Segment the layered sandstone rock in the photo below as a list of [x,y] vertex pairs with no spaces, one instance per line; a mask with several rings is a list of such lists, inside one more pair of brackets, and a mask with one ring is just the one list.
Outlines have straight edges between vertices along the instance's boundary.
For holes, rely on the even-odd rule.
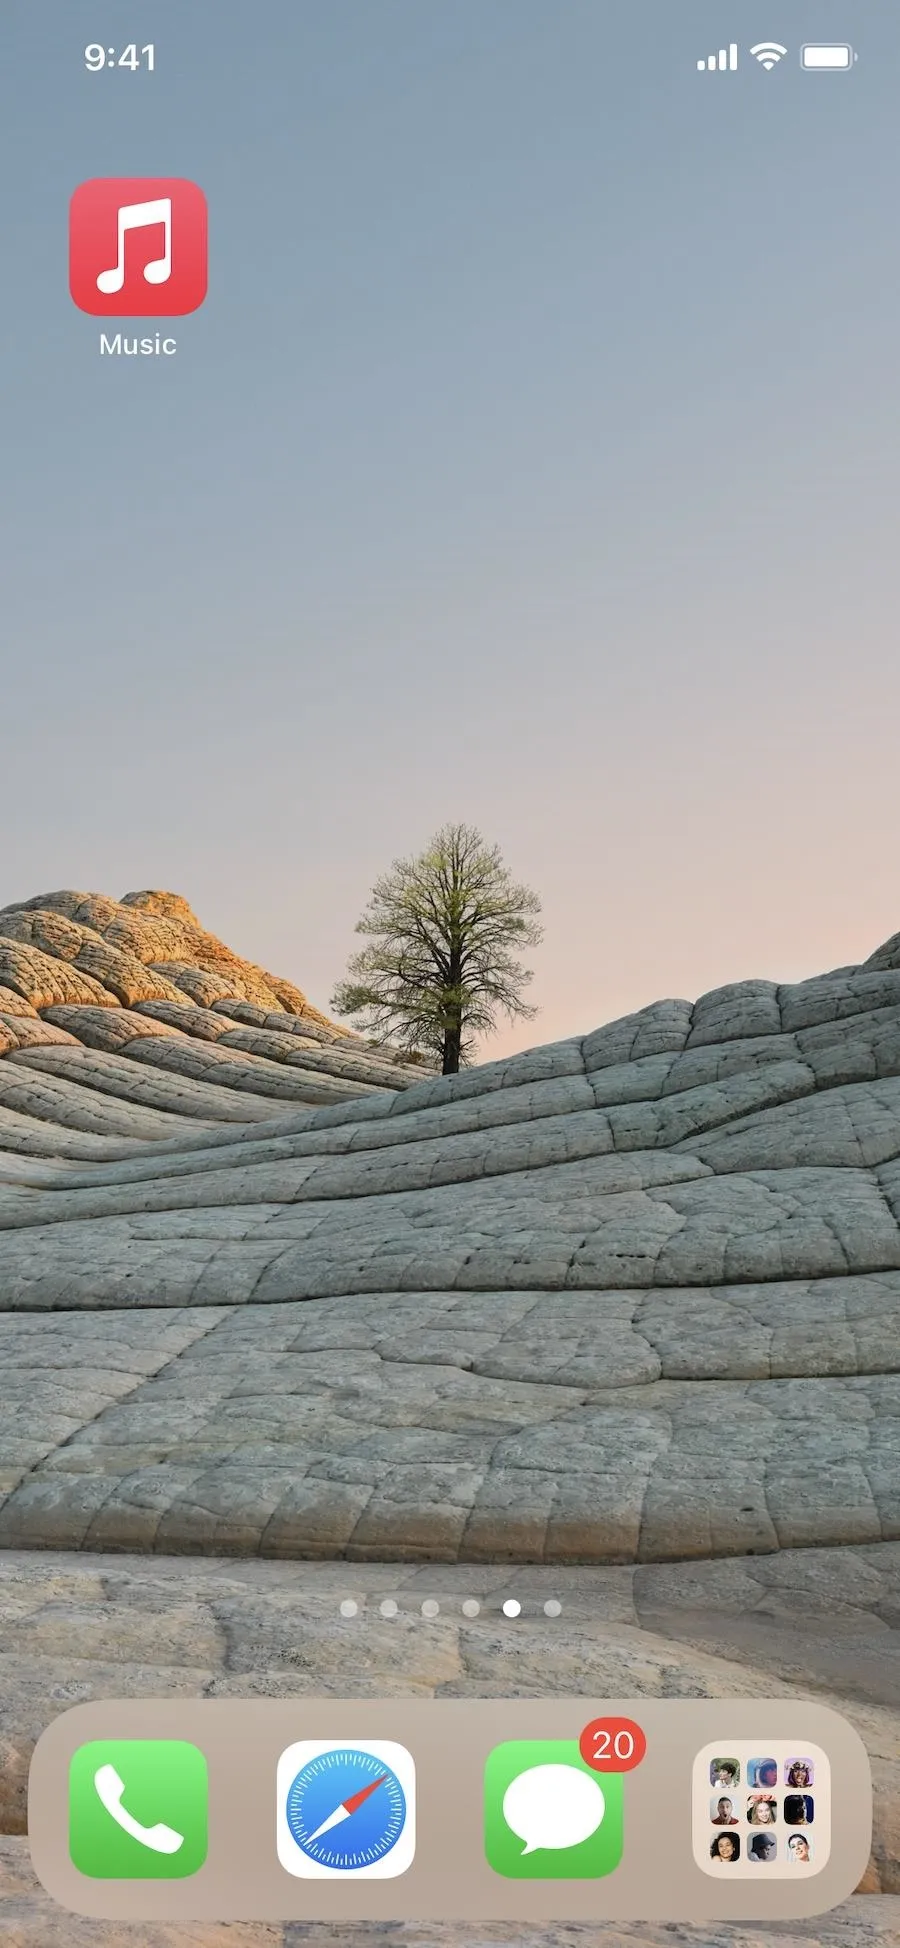
[[[139,895],[121,903],[58,893],[0,914],[0,959],[15,1005],[0,1011],[0,1354],[14,1377],[5,1408],[0,1541],[11,1544],[481,1560],[636,1562],[890,1541],[900,1534],[900,1399],[895,1360],[900,1290],[900,969],[872,964],[790,986],[751,980],[689,1002],[665,1001],[587,1035],[448,1078],[424,1077],[304,1013],[304,997],[221,949],[171,896]],[[166,974],[154,998],[120,998],[176,949],[266,999],[194,1000]],[[65,979],[87,984],[80,998],[57,998]]]
[[[202,928],[184,899],[161,891],[127,894],[122,902],[76,892],[56,892],[0,909],[0,1056],[29,1052],[31,1070],[53,1078],[29,1088],[27,1078],[0,1071],[0,1147],[37,1155],[86,1156],[96,1154],[73,1134],[119,1136],[128,1145],[164,1134],[159,1115],[170,1116],[169,1134],[175,1138],[184,1123],[267,1120],[279,1103],[322,1104],[345,1101],[376,1089],[403,1089],[423,1073],[368,1045],[314,1008],[298,988],[236,955]],[[117,1096],[119,1109],[105,1118],[103,1097]],[[70,1132],[60,1148],[59,1129]],[[151,1075],[133,1071],[134,1061]],[[68,1062],[54,1053],[65,1048]]]
[[[861,965],[794,985],[747,980],[690,1002],[667,1000],[594,1032],[445,1079],[402,1066],[326,1021],[296,990],[221,948],[173,896],[52,894],[0,915],[0,1547],[61,1552],[59,1617],[111,1586],[95,1565],[115,1553],[182,1559],[170,1591],[154,1597],[160,1647],[142,1663],[144,1689],[182,1684],[172,1646],[200,1556],[224,1582],[243,1556],[224,1631],[235,1687],[281,1683],[271,1644],[250,1672],[238,1649],[266,1608],[255,1582],[289,1561],[340,1558],[368,1576],[420,1561],[458,1576],[499,1563],[654,1579],[660,1604],[614,1624],[634,1689],[673,1689],[762,1683],[775,1613],[782,1681],[855,1712],[881,1769],[878,1837],[867,1889],[898,1890],[897,1571],[900,1530],[900,950],[895,939]],[[47,1703],[30,1619],[0,1722],[35,1698],[11,1742],[18,1780]],[[824,1940],[900,1939],[894,1910],[861,1906]],[[860,1691],[845,1632],[870,1592],[872,1683]],[[596,1693],[613,1653],[585,1637],[572,1661]],[[100,1641],[70,1681],[101,1691],[113,1682]],[[501,1682],[476,1634],[459,1682]],[[394,1682],[440,1685],[405,1655]],[[748,1605],[763,1622],[752,1644],[740,1635]],[[790,1614],[796,1616],[797,1664],[789,1664]]]

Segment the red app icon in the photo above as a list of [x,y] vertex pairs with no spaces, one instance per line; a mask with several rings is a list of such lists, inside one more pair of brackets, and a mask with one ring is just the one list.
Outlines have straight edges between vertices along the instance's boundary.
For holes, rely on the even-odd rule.
[[81,310],[97,316],[174,316],[192,312],[203,303],[207,289],[207,206],[203,192],[190,180],[174,178],[95,178],[80,185],[71,198],[69,277],[71,297]]

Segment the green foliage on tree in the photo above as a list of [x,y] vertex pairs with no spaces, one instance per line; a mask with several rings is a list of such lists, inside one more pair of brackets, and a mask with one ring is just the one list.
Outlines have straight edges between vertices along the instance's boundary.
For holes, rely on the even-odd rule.
[[369,943],[350,958],[346,979],[337,986],[330,1006],[364,1030],[391,1040],[405,1052],[425,1051],[439,1057],[443,1074],[454,1073],[472,1059],[477,1038],[493,1031],[501,1013],[511,1020],[532,1018],[538,1011],[523,1000],[523,990],[532,976],[517,957],[519,950],[540,944],[540,900],[530,889],[513,881],[497,845],[489,845],[475,828],[449,823],[436,834],[419,857],[397,860],[376,883],[356,929]]

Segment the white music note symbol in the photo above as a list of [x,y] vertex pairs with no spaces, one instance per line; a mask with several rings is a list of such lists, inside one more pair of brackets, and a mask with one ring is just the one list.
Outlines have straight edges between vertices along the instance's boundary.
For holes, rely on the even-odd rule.
[[164,227],[164,252],[162,257],[147,264],[143,269],[144,280],[152,284],[163,284],[171,276],[171,198],[161,198],[156,200],[120,206],[118,210],[117,243],[117,262],[112,268],[102,271],[96,278],[97,288],[105,294],[113,294],[122,289],[125,279],[125,239],[127,231],[162,223]]

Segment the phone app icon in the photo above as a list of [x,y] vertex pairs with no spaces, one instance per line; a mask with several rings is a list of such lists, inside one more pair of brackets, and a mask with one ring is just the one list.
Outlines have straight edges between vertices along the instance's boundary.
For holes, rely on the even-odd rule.
[[340,1742],[300,1741],[288,1748],[279,1759],[277,1774],[277,1850],[280,1863],[292,1875],[309,1878],[394,1878],[407,1871],[415,1856],[416,1772],[413,1757],[405,1747],[393,1741]]
[[622,1861],[624,1820],[623,1775],[604,1772],[602,1778],[582,1760],[578,1741],[509,1741],[492,1749],[486,1763],[484,1789],[484,1839],[486,1859],[495,1872],[511,1879],[595,1879],[612,1872]]
[[81,183],[71,198],[69,229],[69,283],[72,299],[81,310],[96,316],[176,316],[194,311],[203,303],[207,290],[207,207],[204,193],[191,180],[174,178],[102,178]]
[[93,1741],[79,1748],[71,1758],[69,1776],[69,1850],[72,1863],[81,1873],[96,1879],[181,1879],[197,1872],[206,1859],[208,1840],[208,1773],[205,1755],[191,1743],[175,1740]]

